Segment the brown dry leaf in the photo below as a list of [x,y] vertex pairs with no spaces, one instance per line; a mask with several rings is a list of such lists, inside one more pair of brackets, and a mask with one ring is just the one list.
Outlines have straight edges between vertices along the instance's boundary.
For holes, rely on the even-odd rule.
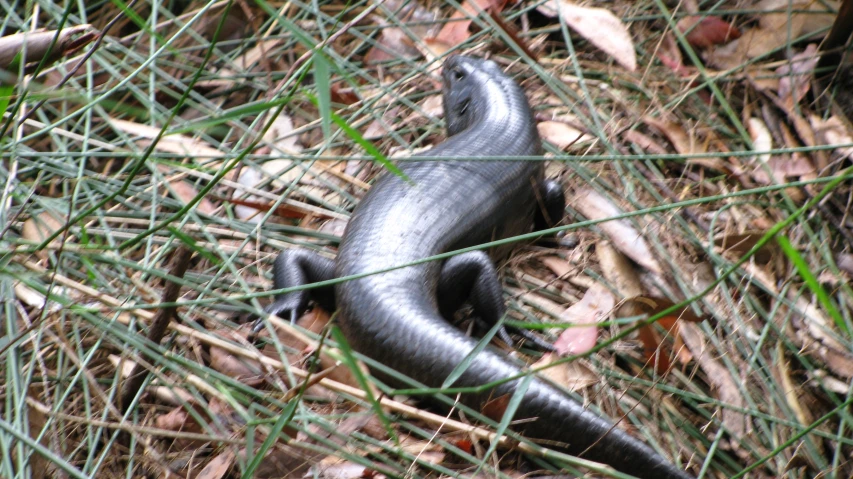
[[667,149],[665,148],[651,137],[636,130],[627,130],[622,136],[625,141],[633,143],[646,152],[653,154],[664,155],[668,153]]
[[[49,460],[41,454],[33,454],[30,458],[27,464],[31,470],[30,479],[44,479],[57,477],[61,477],[52,461]],[[35,440],[47,426],[48,422],[48,416],[43,409],[35,407],[26,407],[27,415],[28,429],[31,440]],[[31,384],[28,394],[27,402],[32,405],[32,402],[38,403],[39,388]],[[37,443],[47,450],[51,449],[50,441],[52,434],[43,434]]]
[[[176,179],[169,182],[171,189],[175,196],[184,204],[188,204],[196,199],[199,194],[198,190],[188,182]],[[202,197],[195,206],[197,212],[213,216],[216,212],[217,208],[208,197]],[[158,165],[158,169],[166,174],[170,171],[169,167],[165,165]]]
[[689,44],[697,48],[708,48],[717,45],[724,44],[741,36],[740,31],[731,24],[715,16],[690,16],[685,17],[678,21],[677,27],[682,33],[686,33],[686,39]]
[[565,310],[560,316],[561,322],[579,326],[566,328],[554,343],[554,347],[557,353],[564,356],[582,354],[592,349],[597,342],[598,330],[597,324],[604,320],[613,308],[615,304],[615,300],[611,292],[603,286],[597,283],[593,287],[586,291],[582,299]]
[[16,57],[26,51],[27,58],[23,60],[25,65],[40,62],[46,57],[45,65],[49,64],[60,57],[74,54],[97,37],[97,33],[89,23],[59,30],[39,30],[8,35],[0,38],[0,70],[18,71],[17,65],[12,65]]
[[792,27],[799,25],[799,29],[792,33],[792,38],[804,35],[808,35],[829,29],[835,20],[835,13],[840,7],[840,2],[836,0],[823,0],[819,1],[809,0],[802,0],[791,2],[791,0],[762,0],[755,6],[756,10],[762,12],[757,15],[760,27],[768,30],[788,28],[789,18],[794,17],[802,17],[802,24],[791,22]]
[[[809,11],[817,2],[807,1],[789,2],[789,0],[770,0],[759,3],[757,10],[764,12],[758,14],[759,26],[748,30],[738,39],[722,47],[717,48],[706,57],[708,63],[722,69],[729,69],[739,67],[749,60],[777,50],[807,32],[814,31],[806,29],[814,26],[810,17],[818,17],[814,13]],[[767,13],[768,10],[773,11],[779,11],[779,13]]]
[[224,478],[233,465],[234,465],[237,454],[232,448],[227,448],[212,459],[208,463],[199,473],[196,477],[196,479],[219,479]]
[[[835,324],[824,314],[822,310],[803,297],[800,290],[791,287],[788,291],[788,301],[780,303],[778,317],[785,317],[791,308],[798,322],[795,323],[797,336],[803,344],[803,349],[808,349],[811,353],[824,361],[830,371],[848,380],[853,378],[853,357],[845,346],[835,338],[839,335],[828,333],[835,330]],[[751,279],[759,284],[773,297],[778,297],[783,294],[778,288],[778,283],[775,277],[769,274],[757,264],[747,262],[742,265]],[[792,308],[787,305],[793,304]]]
[[584,142],[594,141],[593,137],[582,132],[562,122],[556,121],[545,121],[537,123],[537,128],[541,138],[551,143],[563,151],[570,146]]
[[661,43],[655,52],[656,57],[666,66],[672,70],[680,76],[688,76],[694,73],[695,67],[684,66],[681,50],[672,32],[668,31],[662,35]]
[[[41,243],[55,232],[63,227],[63,223],[57,219],[48,211],[44,211],[36,216],[28,218],[24,223],[22,229],[22,238],[26,240],[37,244]],[[45,250],[41,250],[36,253],[41,259],[48,259],[49,255],[49,251]],[[61,240],[60,236],[49,243],[49,248],[57,248]]]
[[[292,365],[302,362],[304,358],[313,353],[318,345],[315,341],[294,328],[290,327],[289,322],[283,327],[277,327],[276,332],[279,342],[286,347],[302,352],[298,354],[288,354],[287,359]],[[338,382],[357,388],[362,388],[349,368],[340,365],[331,354],[334,351],[327,347],[321,351],[319,363],[323,376]],[[321,308],[315,307],[301,316],[297,322],[299,326],[319,335],[330,320],[330,314]],[[334,393],[324,388],[317,386],[310,386],[309,390],[312,395],[334,399]],[[279,358],[279,352],[272,344],[268,344],[262,352],[269,357]],[[359,361],[359,366],[366,375],[367,368]]]
[[408,32],[393,26],[391,21],[380,20],[378,27],[381,28],[381,33],[375,45],[370,48],[365,59],[369,64],[398,59],[415,59],[421,54],[413,39],[408,35],[412,35],[418,39],[424,39],[430,37],[437,17],[436,13],[423,7],[420,3],[415,1],[385,0],[384,4],[386,11],[396,12],[396,21],[406,23]]
[[[16,299],[29,306],[36,308],[45,308],[48,304],[43,293],[41,293],[20,282],[15,282],[14,289]],[[840,263],[838,267],[842,267]]]
[[727,368],[722,365],[712,354],[713,349],[706,346],[703,341],[704,334],[695,324],[683,323],[680,329],[680,334],[696,361],[705,373],[708,380],[714,387],[721,402],[734,407],[722,407],[720,411],[723,423],[737,442],[748,432],[749,422],[745,415],[734,409],[747,409],[743,396],[738,389],[737,385],[740,380],[732,377]]
[[441,118],[443,115],[443,108],[442,99],[440,95],[431,95],[423,101],[420,105],[421,110],[427,117],[434,118]]
[[[654,365],[658,374],[665,374],[670,368],[673,354],[684,364],[690,361],[691,357],[688,352],[681,348],[681,341],[679,333],[680,320],[692,322],[699,322],[703,319],[695,315],[689,306],[661,318],[654,324],[640,326],[638,330],[638,336],[643,345],[644,356],[649,364]],[[637,296],[624,301],[615,313],[619,317],[628,317],[642,315],[653,316],[673,306],[673,302],[665,298],[645,296]],[[674,344],[671,350],[665,341],[665,336],[657,329],[656,325],[663,328],[667,335],[673,338]]]
[[796,311],[801,314],[809,335],[820,343],[818,354],[822,357],[833,372],[847,379],[853,378],[853,357],[846,346],[837,339],[837,334],[831,334],[830,331],[836,331],[835,323],[826,316],[822,309],[811,303],[798,292],[792,289],[788,292],[789,300],[794,302]]
[[602,240],[596,242],[596,257],[598,258],[600,266],[604,276],[610,284],[614,285],[617,291],[622,298],[633,297],[641,295],[643,291],[638,273],[626,256],[621,253],[608,241]]
[[[719,249],[719,253],[724,254],[735,261],[739,260],[745,254],[764,236],[764,232],[758,231],[735,234],[718,235],[714,239],[714,245]],[[779,250],[778,243],[774,242],[767,242],[751,257],[758,263],[766,264],[779,255]]]
[[580,360],[565,362],[553,366],[547,367],[560,359],[558,355],[554,353],[546,353],[535,363],[530,368],[535,369],[546,368],[540,370],[538,374],[563,387],[571,391],[578,391],[593,385],[599,381],[599,378],[592,369]]
[[512,397],[512,394],[504,394],[504,395],[492,398],[483,405],[480,412],[485,416],[497,422],[498,422],[502,419]]
[[815,68],[817,65],[819,57],[816,44],[809,44],[804,51],[793,56],[788,64],[783,65],[776,69],[776,74],[779,78],[778,93],[779,99],[788,109],[792,109],[794,105],[798,104],[809,91]]
[[[262,459],[253,477],[257,479],[300,479],[304,477],[311,467],[320,463],[326,455],[321,452],[306,448],[296,447],[304,443],[300,441],[295,441],[291,445],[276,443]],[[246,450],[241,450],[238,456],[245,460]]]
[[202,428],[192,417],[184,407],[176,407],[169,412],[155,418],[154,423],[156,428],[172,431],[195,432],[201,432]]
[[563,280],[575,269],[565,260],[556,256],[548,256],[540,259],[540,261],[556,275]]
[[[262,182],[262,176],[255,168],[242,168],[236,182],[241,186],[247,187],[245,189],[238,187],[234,188],[233,197],[227,200],[229,202],[235,205],[234,212],[239,219],[256,224],[260,223],[263,219],[263,212],[268,211],[272,206],[271,202],[256,195],[248,194],[245,193]],[[291,212],[286,205],[280,205],[280,207],[284,207],[282,211],[277,211],[278,216],[286,218],[303,218],[307,213]]]
[[[190,392],[183,388],[172,386],[163,386],[149,385],[146,389],[147,393],[155,397],[166,404],[174,406],[181,406],[185,404],[197,404],[197,399]],[[133,370],[137,363],[126,358],[111,353],[108,357],[109,362],[116,368],[121,368],[121,374],[122,378],[127,378],[131,375]]]
[[845,272],[850,275],[853,275],[853,254],[844,253],[842,254],[838,254],[836,258],[837,265],[840,270]]
[[[751,175],[757,183],[764,184],[778,184],[785,183],[788,178],[811,177],[816,173],[816,169],[809,158],[800,154],[784,155],[771,156],[767,161],[766,166],[755,165],[757,166],[751,171]],[[793,188],[788,188],[785,191],[794,198],[802,197],[799,189]]]
[[[183,155],[189,158],[203,157],[216,158],[220,157],[221,153],[204,141],[190,138],[184,135],[176,134],[161,137],[154,149],[161,151]],[[136,141],[142,147],[148,147],[151,143],[160,133],[160,128],[150,126],[128,121],[110,118],[109,123],[115,128],[135,137],[140,137]],[[186,204],[190,203],[199,195],[195,187],[184,181],[182,176],[178,176],[169,180],[170,185],[177,198]],[[208,214],[213,214],[216,208],[208,198],[202,198],[196,206],[199,211]],[[158,169],[165,174],[171,174],[171,169],[168,165],[157,164]],[[211,167],[215,167],[214,163],[210,165]]]
[[[624,307],[636,307],[636,308],[649,316],[657,314],[675,305],[675,303],[666,298],[647,296],[639,296],[627,299],[620,305],[619,309],[620,313]],[[662,318],[661,321],[667,318],[672,318],[664,323],[671,323],[677,320],[692,322],[700,322],[705,319],[695,314],[689,305],[676,311]]]
[[[186,156],[190,158],[206,157],[217,158],[222,156],[221,152],[204,141],[191,138],[181,134],[164,135],[155,146],[155,150]],[[138,137],[137,142],[141,147],[148,147],[151,143],[160,133],[160,128],[129,121],[114,118],[110,118],[109,123],[115,128],[132,136]]]
[[302,152],[302,147],[299,142],[298,134],[294,132],[294,125],[291,117],[282,113],[277,115],[272,121],[271,125],[263,135],[263,139],[266,144],[274,148],[275,153],[295,155]]
[[785,399],[791,409],[794,413],[799,423],[805,426],[811,424],[813,419],[810,411],[801,404],[802,389],[793,378],[784,349],[783,343],[780,340],[776,345],[776,355],[775,368],[784,392]]
[[366,466],[348,461],[344,461],[338,463],[327,465],[321,463],[316,469],[316,479],[366,479],[370,477]]
[[767,93],[777,92],[779,84],[779,79],[775,73],[770,69],[758,67],[753,67],[744,72],[746,76],[755,88],[759,91]]
[[[659,275],[663,273],[663,270],[653,255],[646,241],[636,229],[631,225],[627,219],[603,221],[597,225],[607,236],[616,248],[637,263],[652,272]],[[607,220],[623,213],[607,198],[592,189],[585,189],[577,194],[573,202],[575,209],[591,220]]]
[[[215,370],[235,379],[249,386],[255,387],[263,383],[264,379],[261,373],[262,370],[259,361],[250,359],[232,354],[228,350],[212,345],[210,348],[210,367]],[[247,337],[251,332],[251,325],[245,325],[238,330],[225,330],[221,329],[214,332],[224,339],[246,344],[247,342]]]
[[[280,38],[268,38],[266,39],[253,39],[256,43],[253,47],[249,48],[246,52],[234,59],[233,63],[229,62],[228,65],[216,70],[215,78],[200,80],[196,83],[196,88],[240,88],[244,86],[242,79],[246,72],[254,69],[257,64],[261,63],[261,68],[268,69],[269,65],[263,63],[268,63],[270,59],[270,51],[275,50],[286,42]],[[236,65],[236,69],[229,68]]]
[[470,36],[469,28],[472,22],[471,19],[479,15],[481,11],[484,12],[489,10],[501,12],[507,0],[467,0],[461,5],[462,9],[456,11],[436,36],[434,40],[451,47],[458,45],[467,40]]
[[[821,140],[823,145],[830,145],[853,144],[853,135],[845,122],[835,115],[825,120],[816,115],[810,115],[809,119],[817,137]],[[835,149],[837,153],[853,161],[853,147],[849,146],[846,146]]]
[[[295,434],[296,440],[286,444],[279,442],[264,457],[255,474],[254,478],[266,478],[273,479],[288,478],[299,479],[313,474],[306,474],[313,467],[315,472],[321,473],[318,477],[337,477],[324,475],[335,473],[334,469],[328,470],[323,464],[335,464],[340,462],[336,458],[328,456],[324,453],[307,447],[318,444],[335,444],[339,446],[343,446],[346,437],[362,427],[371,419],[372,415],[357,415],[349,418],[338,425],[333,432],[316,425],[309,426],[311,434],[303,432],[287,432],[292,438]],[[245,456],[246,451],[241,451],[239,456]],[[368,473],[362,465],[361,472]],[[265,438],[257,438],[261,441]],[[318,437],[323,439],[314,439]]]
[[351,105],[357,103],[360,99],[355,88],[348,86],[344,86],[345,82],[335,82],[330,87],[331,100],[336,103]]
[[[684,127],[675,122],[653,117],[646,115],[643,119],[644,122],[658,130],[667,138],[679,154],[690,155],[706,153],[707,149],[703,145],[699,144],[695,137],[687,132]],[[706,158],[689,158],[688,163],[698,164],[710,169],[727,173],[731,170],[722,158],[718,157],[708,157]]]
[[568,0],[552,0],[539,6],[537,10],[547,16],[554,17],[558,15],[565,21],[567,25],[591,43],[609,55],[618,63],[631,72],[636,70],[637,64],[636,53],[630,33],[622,20],[606,9],[589,7],[581,7]]
[[[747,126],[753,145],[754,151],[761,152],[769,152],[772,148],[772,136],[769,130],[762,120],[753,117],[748,119]],[[767,181],[769,177],[767,172],[770,153],[759,153],[754,157],[745,161],[751,164],[751,176],[757,180],[761,178]]]

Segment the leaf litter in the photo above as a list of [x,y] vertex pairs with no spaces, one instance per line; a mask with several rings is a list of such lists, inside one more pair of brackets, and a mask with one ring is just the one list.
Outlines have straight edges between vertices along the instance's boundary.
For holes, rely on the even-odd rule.
[[[532,465],[514,453],[472,460],[490,439],[468,414],[447,416],[424,403],[371,390],[386,417],[380,419],[353,370],[341,365],[340,352],[324,334],[328,316],[316,308],[295,326],[276,320],[255,345],[243,322],[268,300],[254,295],[269,290],[271,256],[285,247],[309,247],[332,257],[348,213],[382,169],[338,130],[324,138],[318,108],[307,97],[324,83],[300,72],[300,59],[319,46],[332,61],[328,85],[333,110],[382,152],[407,156],[444,139],[434,61],[450,50],[489,57],[521,82],[533,102],[540,134],[547,140],[548,173],[561,179],[571,197],[565,224],[573,243],[548,238],[519,246],[503,270],[511,320],[557,344],[563,354],[583,356],[571,362],[524,349],[511,354],[618,420],[629,431],[650,431],[666,454],[702,477],[733,477],[751,467],[750,477],[812,477],[820,474],[851,475],[849,425],[839,412],[849,405],[853,360],[850,336],[824,306],[829,300],[849,328],[853,242],[850,109],[843,104],[844,74],[831,83],[818,83],[814,70],[823,53],[818,46],[841,3],[764,1],[713,6],[687,1],[684,10],[666,11],[655,2],[576,3],[557,0],[545,3],[464,2],[459,6],[387,1],[383,8],[325,2],[284,6],[276,15],[255,4],[134,4],[125,12],[110,4],[86,7],[90,26],[70,27],[78,43],[60,43],[40,72],[27,55],[26,85],[0,78],[4,115],[4,170],[4,273],[0,279],[14,313],[0,347],[7,365],[14,358],[24,375],[7,368],[2,375],[6,388],[26,384],[28,408],[3,411],[11,424],[28,424],[30,438],[58,437],[60,431],[85,430],[85,437],[116,437],[124,430],[147,449],[139,462],[73,434],[64,442],[38,441],[55,456],[96,476],[196,474],[200,477],[236,477],[255,457],[267,437],[276,436],[257,463],[256,477],[314,474],[324,477],[451,475],[481,460],[487,474],[519,475]],[[160,294],[164,258],[177,241],[199,251],[186,278],[172,334],[158,345],[143,342]],[[150,373],[130,416],[118,416],[110,397],[138,364]],[[762,240],[786,220],[783,233],[798,252],[795,257]],[[34,26],[11,15],[5,42],[16,42]],[[60,11],[37,16],[55,37]],[[109,461],[86,461],[93,451],[106,451]],[[813,281],[806,281],[794,262],[804,261]],[[690,299],[652,324],[640,323]],[[55,464],[38,463],[34,476],[45,475]],[[383,420],[404,442],[396,447]],[[571,226],[586,219],[597,222],[591,229]],[[556,337],[561,318],[573,322]],[[842,177],[828,193],[822,186]],[[69,224],[77,213],[101,204]]]

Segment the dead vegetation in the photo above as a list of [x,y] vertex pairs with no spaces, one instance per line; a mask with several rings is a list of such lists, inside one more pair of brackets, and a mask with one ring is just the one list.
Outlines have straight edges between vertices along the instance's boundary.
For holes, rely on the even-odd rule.
[[853,262],[851,80],[843,47],[852,29],[850,1],[604,2],[467,0],[459,5],[425,1],[273,3],[238,0],[77,4],[28,3],[28,10],[8,8],[0,35],[0,184],[0,295],[3,299],[0,388],[0,477],[379,477],[513,477],[564,474],[618,475],[508,438],[494,450],[494,424],[473,410],[446,416],[367,379],[367,371],[328,328],[328,315],[316,309],[294,326],[272,319],[277,334],[255,343],[244,322],[269,300],[272,257],[283,248],[307,247],[332,255],[350,210],[389,163],[443,139],[437,70],[442,56],[456,51],[489,57],[513,74],[529,94],[546,145],[549,175],[561,178],[570,199],[558,237],[522,242],[503,268],[511,321],[539,332],[559,350],[547,355],[526,350],[518,357],[700,477],[851,477],[853,377]]

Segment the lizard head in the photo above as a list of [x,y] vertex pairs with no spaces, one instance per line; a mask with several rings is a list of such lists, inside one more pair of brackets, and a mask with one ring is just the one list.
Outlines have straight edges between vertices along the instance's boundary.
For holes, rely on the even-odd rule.
[[455,55],[448,57],[445,61],[443,71],[443,101],[448,134],[452,136],[463,131],[476,122],[477,117],[484,114],[484,99],[477,96],[483,93],[482,84],[504,78],[504,74],[493,61]]
[[524,94],[514,82],[493,61],[457,55],[445,59],[443,70],[443,102],[448,135],[453,136],[480,122],[481,119],[488,117],[495,118],[509,114],[509,110],[520,108],[512,103],[511,97],[524,98]]

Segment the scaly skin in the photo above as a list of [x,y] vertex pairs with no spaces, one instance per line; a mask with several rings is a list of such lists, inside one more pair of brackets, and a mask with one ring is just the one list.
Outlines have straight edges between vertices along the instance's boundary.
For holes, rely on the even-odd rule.
[[[276,287],[378,271],[449,251],[529,231],[544,184],[543,161],[462,161],[453,157],[500,156],[529,156],[541,154],[541,144],[524,92],[491,61],[457,56],[447,59],[444,68],[444,104],[450,138],[421,156],[425,161],[406,162],[403,170],[412,183],[388,173],[377,181],[353,213],[334,263],[303,253],[286,253],[276,263]],[[468,289],[459,275],[442,277],[442,263],[429,262],[338,284],[332,291],[321,291],[319,301],[327,307],[336,303],[340,326],[354,349],[430,387],[440,387],[446,378],[477,344],[444,319],[439,290]],[[537,418],[522,429],[527,437],[557,441],[566,446],[559,449],[643,478],[691,478],[646,445],[590,411],[550,384],[536,379],[531,382],[514,419]],[[519,367],[500,355],[486,349],[478,354],[453,387],[477,386],[520,374]],[[504,309],[493,270],[488,264],[482,278],[493,288],[474,289],[475,309],[493,309],[488,315],[500,317]],[[268,311],[290,318],[306,306],[307,296],[282,295]],[[520,382],[516,379],[488,392],[463,396],[463,401],[478,411],[488,399],[512,393]]]

